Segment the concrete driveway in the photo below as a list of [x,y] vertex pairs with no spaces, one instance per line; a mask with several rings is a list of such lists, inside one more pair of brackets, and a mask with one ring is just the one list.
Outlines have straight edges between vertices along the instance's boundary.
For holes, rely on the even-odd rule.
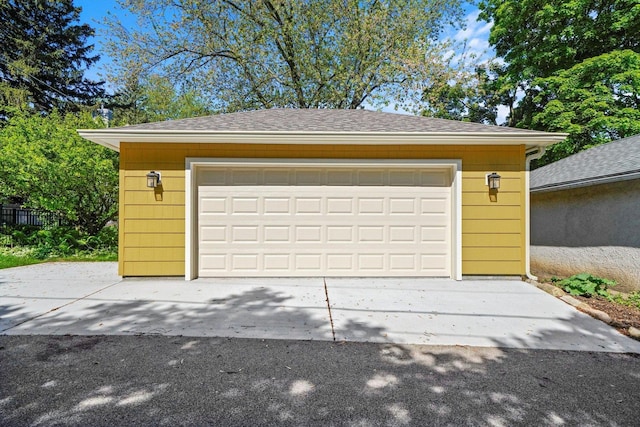
[[115,263],[49,263],[31,266],[0,270],[0,335],[156,335],[342,341],[514,348],[640,353],[640,342],[625,337],[609,326],[580,312],[529,284],[514,280],[471,280],[459,282],[443,279],[356,278],[204,279],[188,282],[181,279],[120,279]]

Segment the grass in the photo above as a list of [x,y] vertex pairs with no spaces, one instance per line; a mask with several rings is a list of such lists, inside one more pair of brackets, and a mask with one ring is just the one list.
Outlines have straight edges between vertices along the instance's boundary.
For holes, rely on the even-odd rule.
[[84,251],[79,251],[71,255],[59,256],[54,255],[43,258],[33,255],[37,251],[32,248],[16,247],[14,248],[0,248],[0,269],[29,265],[46,262],[58,262],[62,261],[73,262],[117,261],[117,253],[114,251],[96,251],[92,252]]
[[44,262],[44,260],[40,260],[32,257],[24,256],[18,256],[2,253],[0,251],[0,269],[22,266],[40,263]]

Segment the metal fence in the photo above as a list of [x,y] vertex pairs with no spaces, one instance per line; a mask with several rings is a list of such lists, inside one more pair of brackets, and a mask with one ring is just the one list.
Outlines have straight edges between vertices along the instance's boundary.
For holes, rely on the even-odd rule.
[[27,225],[40,227],[57,226],[61,225],[61,218],[55,213],[26,208],[6,207],[2,206],[0,213],[0,226]]

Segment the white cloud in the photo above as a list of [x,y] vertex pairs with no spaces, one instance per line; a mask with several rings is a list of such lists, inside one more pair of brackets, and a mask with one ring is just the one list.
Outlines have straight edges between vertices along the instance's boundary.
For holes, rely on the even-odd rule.
[[496,120],[497,124],[502,124],[506,122],[507,117],[509,113],[509,107],[504,105],[499,105],[497,108],[497,116]]
[[464,49],[467,54],[483,59],[488,59],[495,55],[488,41],[489,34],[493,24],[490,22],[478,21],[480,11],[476,9],[467,14],[464,19],[464,29],[459,30],[453,34],[449,33],[449,39],[453,40],[458,46],[458,50]]
[[460,30],[455,34],[454,39],[460,42],[470,38],[479,37],[486,39],[492,27],[493,23],[489,22],[489,23],[482,21],[478,21],[480,10],[475,10],[467,15],[465,18],[465,28]]
[[468,39],[467,46],[470,48],[476,50],[485,50],[489,48],[489,44],[487,40],[475,37],[469,40]]

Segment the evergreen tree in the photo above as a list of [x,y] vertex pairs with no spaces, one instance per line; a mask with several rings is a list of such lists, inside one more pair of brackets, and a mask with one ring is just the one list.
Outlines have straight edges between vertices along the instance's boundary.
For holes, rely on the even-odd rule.
[[49,112],[55,109],[62,111],[70,111],[77,110],[80,104],[89,104],[104,93],[103,83],[90,80],[84,77],[84,70],[99,60],[99,56],[90,54],[94,45],[87,45],[87,38],[94,34],[94,30],[87,24],[78,24],[80,8],[74,6],[72,0],[0,0],[0,40],[0,116],[6,116],[11,108],[29,109],[38,112]]

